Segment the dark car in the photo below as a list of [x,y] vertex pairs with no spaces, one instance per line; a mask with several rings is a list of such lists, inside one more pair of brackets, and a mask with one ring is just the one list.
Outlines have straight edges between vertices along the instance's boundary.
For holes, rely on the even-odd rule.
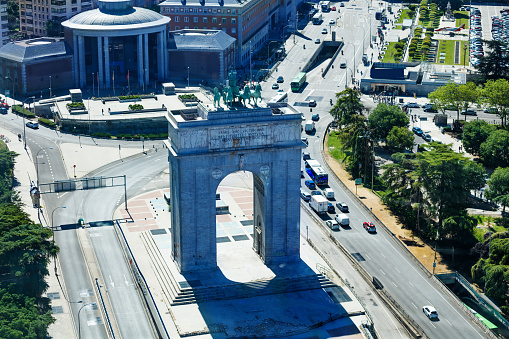
[[412,128],[412,130],[416,135],[421,136],[423,133],[422,129],[416,126]]
[[328,213],[335,213],[335,209],[333,204],[329,202],[328,203]]
[[283,83],[284,81],[284,80],[283,76],[279,76],[277,79],[277,83]]
[[438,112],[437,109],[436,109],[432,106],[427,106],[429,107],[425,107],[423,111],[426,112],[436,113]]
[[340,68],[346,68],[346,66],[347,68],[346,63],[341,63],[340,66]]
[[306,160],[311,159],[310,154],[309,152],[303,152],[302,155],[303,160]]
[[464,111],[463,110],[461,114],[464,115],[471,115],[475,116],[477,115],[476,111],[475,111],[471,109],[468,109]]
[[306,179],[305,184],[308,188],[313,190],[317,188],[316,187],[315,183],[311,180],[307,180]]
[[320,114],[316,113],[312,115],[312,120],[314,121],[318,121],[319,119],[319,115]]

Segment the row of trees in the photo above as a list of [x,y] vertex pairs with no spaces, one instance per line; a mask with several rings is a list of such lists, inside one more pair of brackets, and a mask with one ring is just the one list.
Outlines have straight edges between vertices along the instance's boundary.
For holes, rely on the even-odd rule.
[[461,112],[476,104],[481,107],[489,107],[491,111],[501,118],[503,127],[507,122],[507,117],[509,113],[509,82],[505,79],[499,79],[495,80],[489,80],[481,86],[477,86],[472,82],[460,85],[450,82],[446,85],[438,88],[434,91],[429,93],[428,97],[433,105],[444,114],[446,109],[451,109],[457,111],[457,120],[460,120],[460,112]]
[[33,223],[25,212],[18,196],[12,189],[14,180],[13,171],[16,154],[7,150],[4,144],[5,149],[0,149],[0,309],[0,338],[45,338],[48,326],[55,321],[50,312],[50,299],[41,296],[48,288],[45,278],[48,274],[47,266],[51,257],[56,255],[58,249],[51,240],[52,231]]
[[[384,185],[383,200],[395,213],[399,215],[409,228],[415,228],[429,239],[434,238],[437,231],[443,237],[455,238],[464,236],[471,237],[475,220],[466,213],[467,199],[471,190],[483,187],[486,181],[486,175],[483,166],[470,160],[466,157],[453,151],[450,146],[431,142],[427,152],[413,153],[397,153],[393,155],[394,163],[383,167],[384,172],[381,178]],[[412,148],[415,139],[409,128],[409,118],[399,107],[380,104],[373,110],[367,119],[364,115],[365,109],[361,103],[358,92],[350,88],[336,95],[338,101],[330,111],[340,127],[339,137],[343,147],[346,168],[355,178],[364,176],[366,182],[370,181],[371,172],[372,150],[376,144],[382,142],[395,152]]]
[[490,124],[483,120],[474,120],[464,125],[462,136],[463,145],[465,150],[469,153],[475,155],[479,155],[483,160],[486,165],[494,168],[500,166],[505,167],[509,166],[509,132],[504,129],[499,129],[495,126]]

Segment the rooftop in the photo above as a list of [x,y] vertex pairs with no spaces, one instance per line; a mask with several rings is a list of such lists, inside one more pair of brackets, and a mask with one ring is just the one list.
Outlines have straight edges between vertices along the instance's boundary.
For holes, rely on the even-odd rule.
[[100,8],[83,12],[78,14],[61,24],[64,26],[73,29],[96,30],[108,30],[131,29],[165,25],[170,21],[170,19],[154,11],[144,8],[132,7],[132,0],[100,0],[98,4]]
[[201,51],[205,50],[212,51],[222,51],[235,43],[235,39],[224,32],[220,30],[203,30],[185,29],[187,30],[182,30],[170,32],[168,42],[168,49],[173,50],[197,50]]
[[69,54],[72,54],[69,47],[62,38],[57,38],[46,37],[42,38],[38,38],[26,40],[11,42],[5,45],[0,48],[0,57],[19,62],[26,62],[47,57],[62,56]]

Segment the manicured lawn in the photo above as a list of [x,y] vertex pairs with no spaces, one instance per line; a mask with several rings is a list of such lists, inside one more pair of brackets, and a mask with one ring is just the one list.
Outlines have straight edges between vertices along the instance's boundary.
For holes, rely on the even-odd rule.
[[463,24],[465,24],[465,28],[469,29],[469,12],[465,11],[457,11],[453,13],[456,19],[456,27],[458,27],[462,25]]
[[336,132],[332,132],[329,136],[327,140],[327,145],[331,156],[341,163],[345,158],[346,154],[341,150],[342,146],[342,145],[338,138],[338,133]]
[[[445,64],[450,65],[455,65],[455,44],[457,40],[439,40],[439,47],[438,56],[444,52],[446,53],[445,58]],[[463,65],[463,42],[465,41],[460,41],[460,56],[459,61],[456,65]],[[468,66],[469,51],[467,47],[467,53],[465,61]],[[437,62],[439,59],[437,57]]]
[[396,24],[402,24],[404,19],[413,19],[407,14],[412,11],[408,10],[410,9],[407,9],[403,10]]
[[383,59],[382,62],[392,63],[399,62],[399,57],[396,61],[394,58],[394,54],[395,55],[397,51],[394,46],[395,46],[396,42],[389,42],[389,45],[387,45],[387,49]]

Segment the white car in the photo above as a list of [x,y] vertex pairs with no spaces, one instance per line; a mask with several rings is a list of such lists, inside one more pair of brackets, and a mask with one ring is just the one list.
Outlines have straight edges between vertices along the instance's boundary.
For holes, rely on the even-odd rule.
[[329,25],[334,25],[335,23],[336,22],[332,19],[329,20]]
[[423,309],[423,313],[430,319],[438,319],[438,314],[436,310],[433,306],[424,306]]
[[37,122],[29,121],[26,124],[26,126],[33,129],[37,129],[39,128],[39,124]]
[[332,219],[333,220],[328,220],[326,221],[326,225],[332,230],[338,230],[340,229],[339,226],[338,222],[336,220]]

